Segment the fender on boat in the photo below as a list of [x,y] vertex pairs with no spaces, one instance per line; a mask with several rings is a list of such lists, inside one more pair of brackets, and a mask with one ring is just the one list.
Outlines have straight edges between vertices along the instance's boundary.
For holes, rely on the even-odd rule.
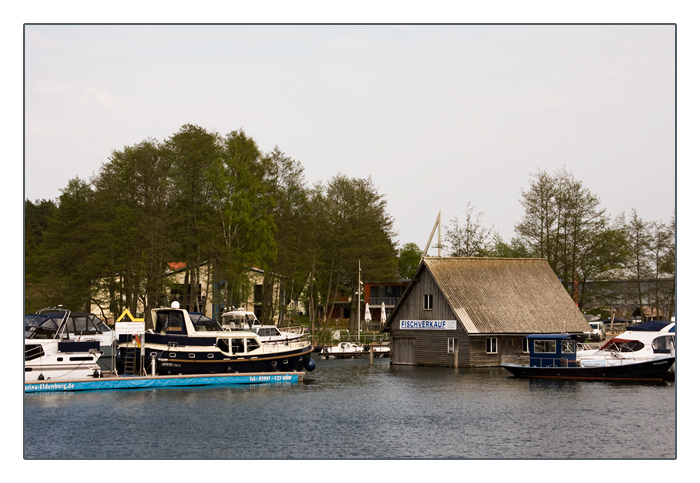
[[312,358],[309,358],[305,364],[305,369],[310,372],[314,371],[316,366],[315,363]]

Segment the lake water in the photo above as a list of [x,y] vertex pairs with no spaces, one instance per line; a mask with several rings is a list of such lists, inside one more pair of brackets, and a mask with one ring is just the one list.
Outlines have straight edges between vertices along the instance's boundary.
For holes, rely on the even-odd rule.
[[366,357],[352,360],[316,360],[317,370],[307,375],[303,382],[274,385],[126,390],[24,395],[24,459],[451,459],[565,459],[676,458],[676,383],[646,384],[595,382],[534,381],[515,379],[501,368],[466,369],[390,366],[388,359],[375,359],[373,366]]

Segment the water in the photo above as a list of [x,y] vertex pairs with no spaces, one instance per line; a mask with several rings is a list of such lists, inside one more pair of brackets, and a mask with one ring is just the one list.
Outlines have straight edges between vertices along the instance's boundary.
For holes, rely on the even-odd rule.
[[317,370],[307,375],[304,382],[269,385],[105,391],[24,395],[24,458],[29,459],[451,459],[676,458],[675,384],[630,384],[606,382],[533,381],[513,379],[501,368],[464,369],[390,366],[388,359],[375,359],[373,367],[363,358],[352,360],[317,360]]

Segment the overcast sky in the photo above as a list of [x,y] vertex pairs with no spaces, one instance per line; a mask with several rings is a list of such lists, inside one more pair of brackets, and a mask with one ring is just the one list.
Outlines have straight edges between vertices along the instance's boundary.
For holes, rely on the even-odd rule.
[[413,242],[424,248],[439,210],[444,226],[453,217],[463,218],[468,203],[483,216],[482,222],[510,240],[514,225],[522,219],[521,193],[537,169],[553,173],[564,166],[599,198],[611,217],[635,208],[643,219],[669,221],[675,205],[675,27],[671,25],[233,25],[218,26],[154,25],[29,25],[25,27],[25,198],[32,200],[57,198],[70,178],[90,179],[114,151],[150,138],[164,140],[188,122],[222,134],[242,128],[267,153],[276,146],[303,165],[309,185],[341,173],[354,177],[370,177],[387,200],[399,243]]

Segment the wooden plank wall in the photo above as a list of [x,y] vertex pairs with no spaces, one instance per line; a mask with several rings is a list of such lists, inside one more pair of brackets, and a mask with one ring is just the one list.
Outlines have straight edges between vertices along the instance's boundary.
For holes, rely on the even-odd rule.
[[[458,321],[457,330],[400,330],[400,320],[457,320],[457,319],[435,281],[428,271],[424,270],[420,276],[420,280],[416,283],[397,313],[392,325],[391,334],[393,338],[415,338],[414,353],[414,364],[419,365],[444,366],[454,366],[454,354],[448,352],[448,338],[458,338],[459,366],[466,367],[469,363],[469,346],[467,335]],[[423,294],[433,294],[433,310],[427,310],[423,309]]]
[[[427,270],[423,270],[419,279],[403,302],[393,321],[391,332],[392,338],[414,338],[413,358],[416,365],[442,366],[454,366],[454,354],[448,352],[448,338],[458,338],[458,367],[479,367],[498,366],[503,358],[511,358],[515,356],[528,356],[522,349],[522,340],[524,336],[516,335],[498,335],[498,353],[489,355],[486,351],[486,341],[489,335],[468,335],[458,321],[457,329],[452,331],[438,330],[400,330],[400,320],[458,320],[434,279]],[[433,294],[433,310],[423,310],[423,294]]]

